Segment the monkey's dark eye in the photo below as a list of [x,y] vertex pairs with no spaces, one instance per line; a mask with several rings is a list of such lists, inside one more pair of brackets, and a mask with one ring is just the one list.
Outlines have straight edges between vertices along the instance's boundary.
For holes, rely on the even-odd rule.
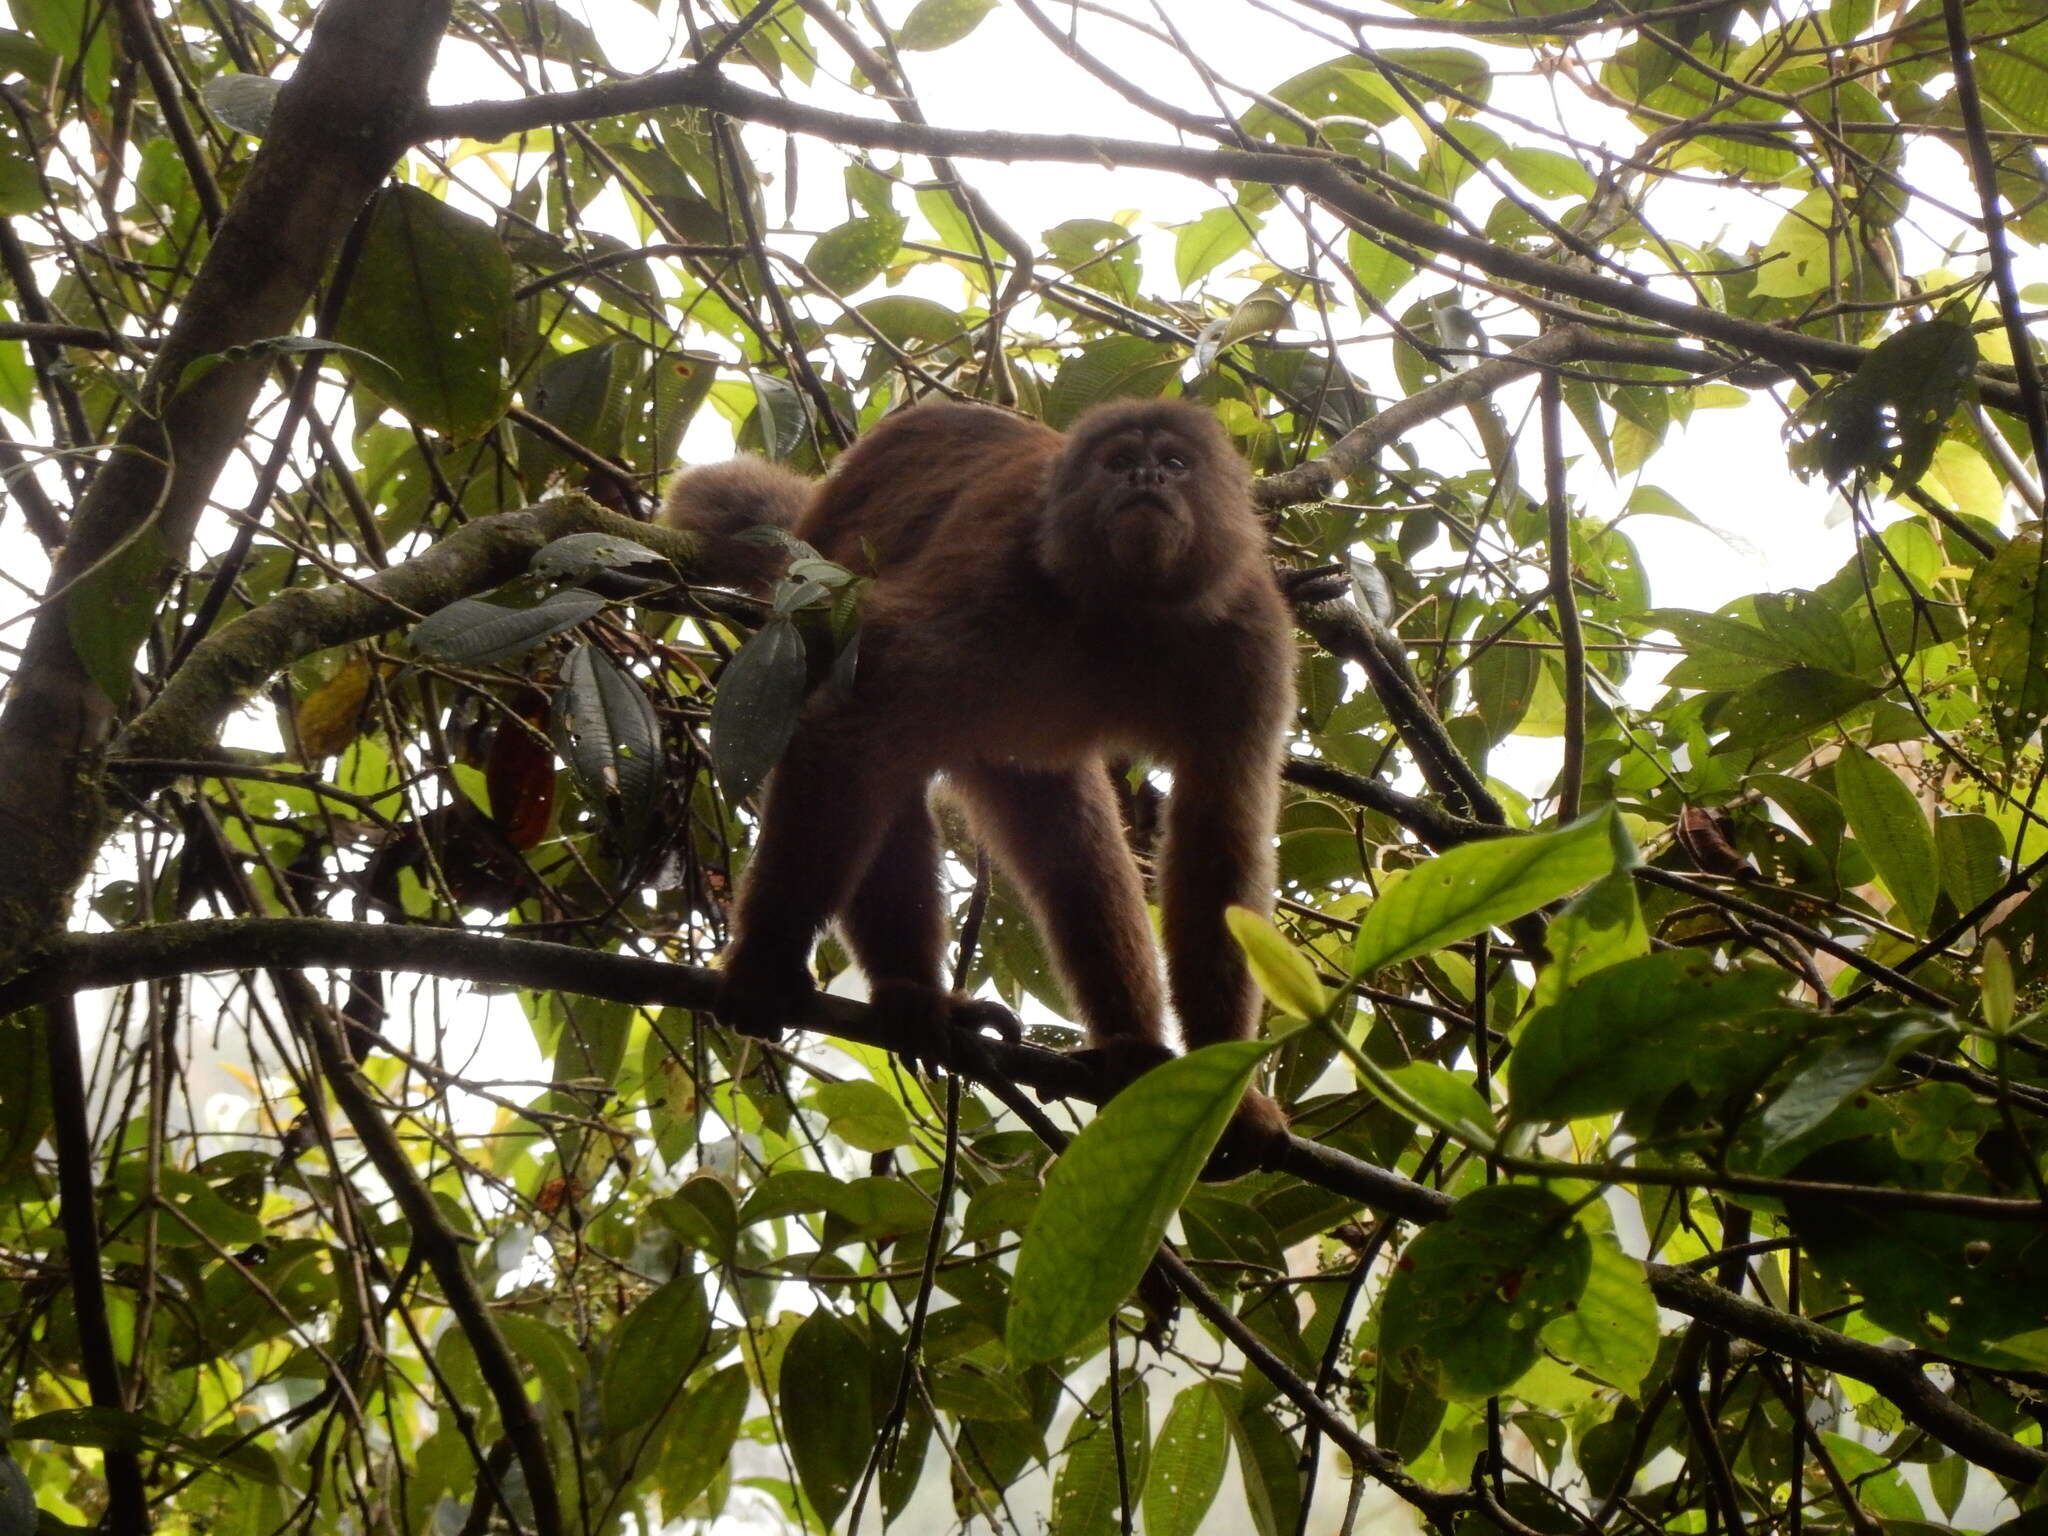
[[1120,451],[1110,456],[1106,462],[1106,466],[1111,472],[1120,474],[1127,473],[1134,467],[1135,463],[1134,457],[1128,452]]
[[1184,458],[1177,454],[1170,453],[1163,456],[1161,460],[1162,467],[1172,474],[1180,474],[1185,473],[1188,467]]

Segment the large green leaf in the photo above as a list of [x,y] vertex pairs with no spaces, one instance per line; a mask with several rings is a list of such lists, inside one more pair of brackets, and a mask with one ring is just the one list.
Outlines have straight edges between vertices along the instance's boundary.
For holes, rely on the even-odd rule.
[[1575,1306],[1543,1328],[1543,1343],[1556,1354],[1632,1396],[1639,1396],[1642,1385],[1655,1363],[1660,1339],[1658,1309],[1641,1261],[1626,1254],[1610,1232],[1592,1236],[1589,1277]]
[[1851,831],[1896,904],[1898,914],[1915,933],[1925,933],[1940,889],[1940,870],[1934,836],[1917,797],[1894,772],[1854,745],[1844,747],[1834,766],[1834,787]]
[[1143,1497],[1144,1524],[1148,1536],[1194,1536],[1221,1486],[1229,1452],[1231,1407],[1219,1382],[1203,1381],[1184,1389],[1176,1398],[1153,1449]]
[[745,1368],[737,1364],[724,1368],[690,1389],[669,1417],[660,1458],[659,1484],[664,1516],[674,1520],[709,1486],[718,1472],[726,1466],[738,1436],[750,1394]]
[[336,325],[336,339],[379,360],[377,365],[349,360],[360,381],[413,422],[456,440],[477,436],[500,418],[509,395],[503,364],[503,340],[511,309],[512,265],[493,228],[418,188],[398,184],[381,193]]
[[1353,954],[1353,973],[1360,975],[1415,957],[1531,912],[1606,875],[1615,864],[1610,812],[1602,809],[1559,831],[1496,839],[1455,848],[1414,869],[1389,887],[1361,921]]
[[1453,1400],[1477,1400],[1506,1390],[1538,1359],[1540,1330],[1579,1301],[1591,1270],[1591,1241],[1569,1205],[1555,1193],[1537,1186],[1505,1184],[1477,1189],[1459,1200],[1446,1219],[1429,1227],[1411,1243],[1387,1284],[1380,1315],[1380,1349],[1394,1357],[1397,1371]]
[[1108,1103],[1053,1165],[1017,1257],[1007,1329],[1009,1351],[1018,1365],[1055,1359],[1106,1323],[1140,1280],[1166,1228],[1235,1110],[1270,1042],[1244,1041],[1211,1045],[1154,1068]]
[[806,1317],[793,1334],[782,1359],[778,1391],[784,1437],[804,1492],[828,1527],[836,1520],[858,1481],[873,1446],[875,1423],[868,1347],[860,1332],[828,1307],[821,1306]]
[[686,1379],[705,1349],[710,1320],[702,1277],[685,1273],[659,1287],[633,1307],[614,1331],[601,1381],[607,1431],[616,1435],[648,1423],[674,1399],[678,1383]]
[[168,554],[159,526],[151,520],[94,564],[72,587],[65,603],[65,620],[72,646],[91,679],[117,707],[126,707],[135,684],[135,657],[153,624]]
[[795,730],[805,696],[806,666],[804,643],[793,622],[779,617],[765,625],[738,650],[721,674],[710,722],[711,754],[721,787],[730,800],[741,800],[763,780],[781,756]]
[[1852,1037],[1821,1047],[1795,1071],[1759,1114],[1760,1155],[1766,1157],[1820,1124],[1840,1106],[1879,1078],[1901,1055],[1953,1029],[1948,1020],[1922,1012],[1903,1012],[1846,1018],[1842,1022],[1859,1028]]
[[1728,733],[1712,750],[1717,753],[1767,748],[1792,737],[1809,733],[1876,697],[1881,689],[1856,677],[1802,665],[1778,671],[1743,689],[1714,715],[1712,725]]
[[1738,1017],[1769,1004],[1785,986],[1781,973],[1762,969],[1718,970],[1712,955],[1695,950],[1673,950],[1631,958],[1592,973],[1565,990],[1554,1002],[1535,1011],[1523,1026],[1506,1067],[1511,1106],[1518,1120],[1544,1122],[1619,1111],[1685,1082],[1694,1067],[1690,1055],[1701,1025],[1711,1020]]
[[1109,1400],[1110,1382],[1104,1381],[1071,1427],[1053,1486],[1050,1519],[1051,1536],[1114,1536],[1124,1525],[1121,1517],[1126,1510],[1135,1512],[1147,1483],[1149,1437],[1148,1394],[1144,1378],[1135,1372],[1120,1372],[1116,1379],[1122,1443],[1121,1457]]

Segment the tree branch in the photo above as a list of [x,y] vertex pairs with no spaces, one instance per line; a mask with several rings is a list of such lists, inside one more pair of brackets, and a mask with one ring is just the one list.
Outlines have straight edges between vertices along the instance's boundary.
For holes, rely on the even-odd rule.
[[687,568],[697,548],[693,535],[619,516],[580,496],[564,496],[537,506],[475,519],[418,556],[358,581],[291,589],[239,617],[194,647],[186,662],[117,741],[114,751],[120,757],[183,759],[209,756],[223,722],[288,664],[320,650],[373,637],[463,597],[498,587],[523,573],[535,553],[556,538],[580,531],[606,532],[641,543]]

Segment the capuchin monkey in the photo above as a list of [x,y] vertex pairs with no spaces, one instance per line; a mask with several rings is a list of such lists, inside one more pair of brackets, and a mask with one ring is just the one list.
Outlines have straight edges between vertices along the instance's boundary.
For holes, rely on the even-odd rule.
[[[939,775],[1029,906],[1099,1065],[1118,1086],[1172,1053],[1143,885],[1120,823],[1105,761],[1135,754],[1172,772],[1158,887],[1172,1006],[1188,1048],[1253,1034],[1260,998],[1223,915],[1231,904],[1269,911],[1280,759],[1294,707],[1291,617],[1266,561],[1247,468],[1211,414],[1186,402],[1111,402],[1086,413],[1067,435],[990,407],[927,403],[890,415],[846,452],[822,484],[754,458],[688,472],[670,485],[661,520],[706,535],[704,578],[764,590],[784,556],[731,536],[752,522],[782,525],[833,561],[875,578],[865,600],[854,679],[816,691],[767,787],[759,841],[741,883],[718,1017],[741,1032],[771,1041],[814,985],[807,962],[818,931],[835,916],[886,1017],[928,1037],[976,1014],[956,1008],[944,984],[940,846],[926,791]],[[1224,1150],[1241,1167],[1277,1146],[1287,1120],[1270,1098],[1250,1094]]]

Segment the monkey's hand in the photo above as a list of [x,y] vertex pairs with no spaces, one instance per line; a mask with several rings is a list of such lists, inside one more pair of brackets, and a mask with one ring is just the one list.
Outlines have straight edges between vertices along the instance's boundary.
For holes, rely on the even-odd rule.
[[1257,1089],[1248,1089],[1199,1177],[1206,1182],[1228,1181],[1264,1166],[1279,1154],[1289,1135],[1289,1117],[1275,1100]]
[[788,1020],[802,1012],[816,988],[805,965],[784,966],[752,963],[741,950],[733,951],[720,974],[719,992],[712,1011],[720,1022],[737,1033],[772,1044],[782,1040]]
[[971,1039],[990,1032],[1010,1044],[1021,1039],[1021,1026],[1012,1012],[999,1003],[963,997],[926,984],[903,980],[880,980],[871,986],[871,1004],[884,1027],[899,1038],[898,1052],[926,1072],[938,1067],[971,1068],[975,1063]]

